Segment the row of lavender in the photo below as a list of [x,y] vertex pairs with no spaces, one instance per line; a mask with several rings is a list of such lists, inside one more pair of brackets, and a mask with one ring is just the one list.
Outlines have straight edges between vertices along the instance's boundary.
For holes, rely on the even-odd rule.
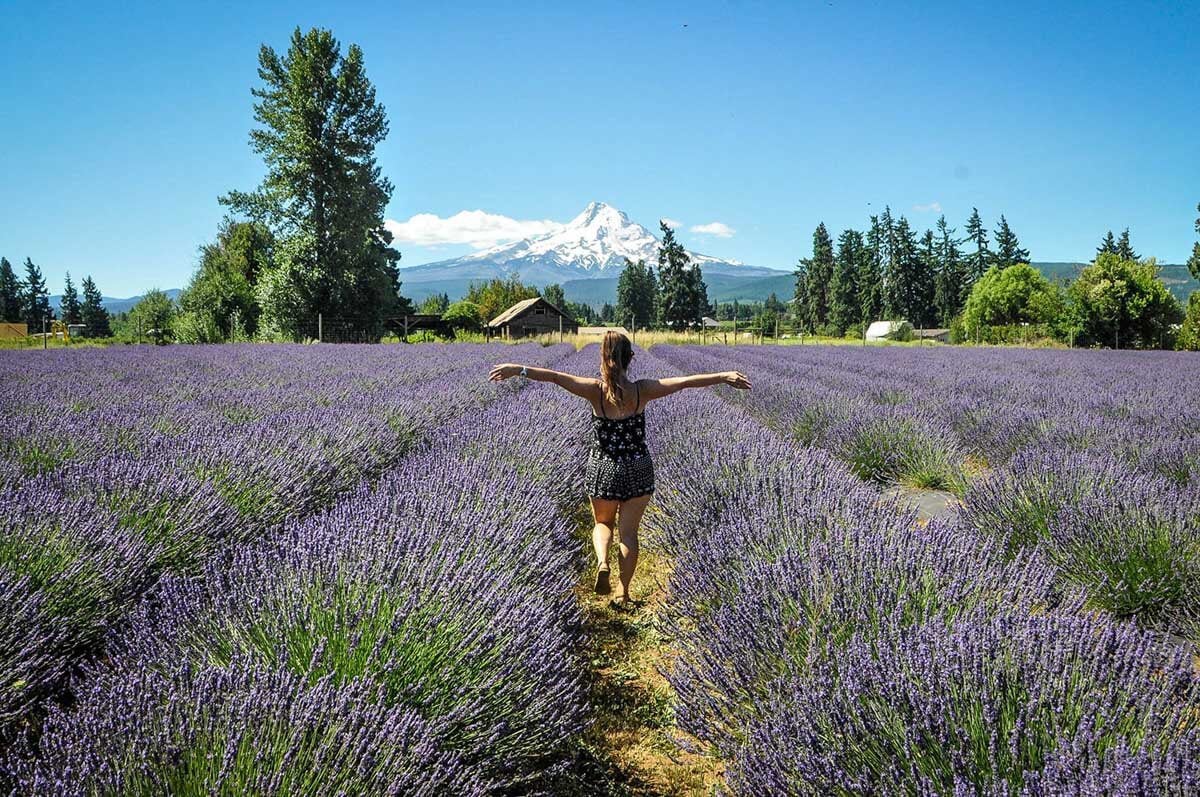
[[678,722],[727,760],[730,786],[743,794],[1179,794],[1200,792],[1200,680],[1193,669],[1194,648],[1093,607],[1094,595],[1039,546],[1012,546],[970,513],[925,524],[857,477],[835,450],[798,446],[793,436],[766,428],[751,416],[772,400],[769,373],[747,359],[704,359],[693,350],[657,348],[645,359],[696,371],[736,365],[757,377],[752,396],[687,394],[663,405],[651,419],[661,482],[658,511],[648,520],[655,541],[676,558],[669,586],[667,625],[680,654],[668,676],[679,698]]
[[[509,392],[483,381],[488,364],[508,348],[432,348],[231,347],[10,353],[0,360],[0,506],[0,608],[7,620],[0,628],[0,740],[27,724],[47,698],[60,695],[75,668],[102,650],[105,639],[163,574],[193,574],[232,544],[257,538],[286,518],[304,518],[398,460],[440,426]],[[553,362],[569,353],[569,347],[528,347],[522,355],[535,362]]]
[[[1193,640],[1200,640],[1200,406],[1185,399],[1200,381],[1200,358],[1177,354],[931,350],[846,350],[817,347],[726,352],[695,348],[665,351],[665,356],[682,368],[744,367],[756,381],[753,395],[729,397],[763,422],[801,442],[827,449],[866,480],[951,489],[963,495],[962,522],[992,538],[1011,555],[1034,548],[1055,565],[1062,579],[1085,589],[1090,605]],[[988,466],[973,470],[971,460]]]
[[[73,707],[52,709],[38,737],[29,737],[8,756],[5,764],[23,793],[182,793],[443,794],[533,790],[561,769],[565,747],[587,717],[581,665],[574,656],[581,624],[572,591],[580,549],[565,511],[578,501],[585,414],[570,397],[542,386],[446,424],[428,449],[392,465],[374,487],[364,486],[317,515],[287,522],[278,534],[233,547],[229,559],[209,559],[197,577],[167,575],[112,645],[112,661],[92,667]],[[595,352],[569,357],[564,367],[585,371]],[[537,456],[528,456],[529,441],[537,441]]]

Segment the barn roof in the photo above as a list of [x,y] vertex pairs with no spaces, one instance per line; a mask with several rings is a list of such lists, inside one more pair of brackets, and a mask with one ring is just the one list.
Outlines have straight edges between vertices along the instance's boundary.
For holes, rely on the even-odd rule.
[[514,320],[538,303],[542,304],[564,318],[570,320],[568,315],[542,297],[538,296],[518,302],[489,322],[490,327],[502,326]]

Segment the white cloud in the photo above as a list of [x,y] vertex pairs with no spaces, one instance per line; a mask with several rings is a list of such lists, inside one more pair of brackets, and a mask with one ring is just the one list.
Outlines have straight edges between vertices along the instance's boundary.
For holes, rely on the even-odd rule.
[[734,236],[736,230],[721,222],[710,222],[712,223],[692,226],[690,232],[706,235],[710,235],[723,238],[729,238]]
[[478,250],[554,231],[562,228],[562,224],[548,220],[519,220],[479,210],[459,212],[447,218],[428,213],[416,214],[406,221],[385,220],[385,226],[393,235],[396,242],[428,247],[449,244],[466,244]]
[[668,218],[662,218],[661,222],[666,224],[669,228],[675,229],[679,228],[683,226],[683,222],[674,219]]
[[928,204],[918,204],[913,206],[913,211],[922,213],[929,212],[935,212],[939,213],[942,211],[942,207],[939,202],[935,201]]

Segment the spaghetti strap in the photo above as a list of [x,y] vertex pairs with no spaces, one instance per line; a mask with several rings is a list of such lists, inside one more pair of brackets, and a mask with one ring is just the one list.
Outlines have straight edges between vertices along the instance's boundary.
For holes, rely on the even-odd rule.
[[636,397],[637,401],[635,405],[635,414],[637,414],[641,411],[640,396],[640,379],[635,383]]
[[601,413],[603,418],[607,419],[607,415],[604,407],[605,403],[605,396],[602,384],[600,407],[601,407]]

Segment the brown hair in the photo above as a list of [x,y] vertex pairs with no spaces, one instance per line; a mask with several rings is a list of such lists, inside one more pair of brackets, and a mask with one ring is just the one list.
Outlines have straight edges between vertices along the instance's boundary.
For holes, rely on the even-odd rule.
[[600,357],[601,384],[603,395],[602,399],[610,402],[615,406],[620,407],[624,394],[621,384],[633,355],[632,346],[629,339],[623,334],[611,330],[606,332],[601,346]]

